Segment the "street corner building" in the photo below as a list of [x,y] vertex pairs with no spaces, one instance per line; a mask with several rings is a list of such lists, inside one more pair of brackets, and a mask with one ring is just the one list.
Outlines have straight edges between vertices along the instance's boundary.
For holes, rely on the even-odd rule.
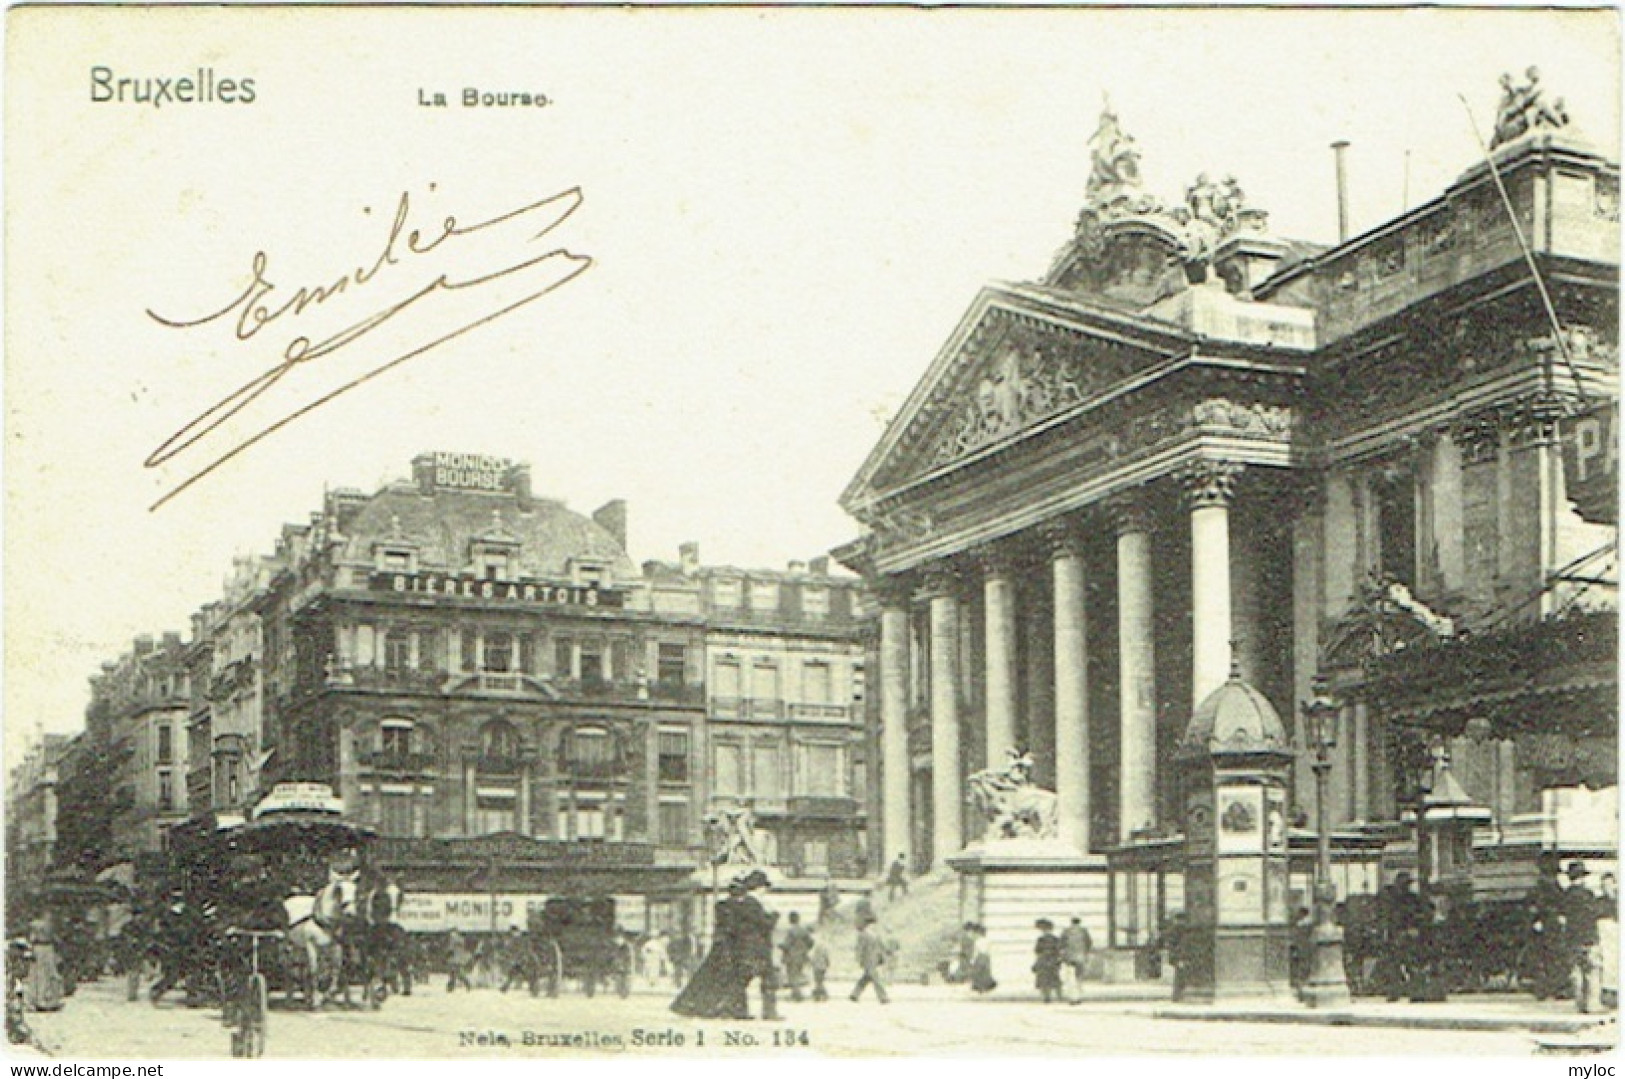
[[[1430,889],[1484,902],[1520,898],[1556,857],[1613,870],[1617,853],[1617,470],[1618,170],[1559,117],[1504,105],[1492,145],[1436,198],[1332,247],[1279,237],[1236,179],[1198,176],[1171,202],[1152,192],[1156,147],[1141,152],[1109,106],[1090,144],[1093,165],[1073,232],[1037,280],[988,285],[976,296],[841,498],[867,532],[836,554],[865,577],[879,610],[877,689],[882,765],[874,847],[924,868],[960,862],[982,827],[966,811],[965,778],[1026,749],[1057,800],[1059,837],[1072,852],[1068,872],[991,912],[993,874],[967,873],[961,913],[981,916],[1007,965],[1030,959],[1033,917],[1079,914],[1111,960],[1156,943],[1176,911],[1223,924],[1288,925],[1310,904],[1315,796],[1302,708],[1330,707],[1328,800],[1337,901],[1371,895],[1403,868]],[[1184,846],[1203,803],[1175,771],[1194,713],[1232,680],[1279,716],[1248,720],[1238,739],[1276,730],[1293,763],[1285,782],[1288,859],[1234,870],[1189,898]],[[1471,805],[1483,820],[1447,844],[1419,826]],[[1220,823],[1221,856],[1229,827],[1256,826],[1263,813],[1238,812]]]
[[[144,640],[95,679],[85,742],[108,747],[58,793],[85,802],[65,819],[101,821],[57,842],[54,860],[88,881],[111,875],[138,898],[177,884],[176,851],[284,810],[333,812],[373,833],[365,859],[403,890],[397,921],[415,933],[483,933],[535,926],[550,899],[613,901],[615,924],[634,934],[701,929],[714,881],[712,821],[725,812],[750,821],[753,853],[784,881],[783,904],[813,908],[828,879],[850,883],[865,872],[862,600],[857,579],[816,558],[773,571],[701,566],[698,544],[684,544],[678,561],[634,564],[627,552],[628,506],[617,499],[588,516],[532,493],[529,466],[486,455],[436,452],[414,458],[410,477],[372,492],[335,488],[307,522],[283,526],[272,554],[237,560],[223,594],[193,615],[191,639]],[[118,899],[92,891],[84,905],[98,918]],[[10,889],[46,906],[42,887]],[[23,860],[45,857],[31,832]],[[46,746],[58,773],[63,746]]]

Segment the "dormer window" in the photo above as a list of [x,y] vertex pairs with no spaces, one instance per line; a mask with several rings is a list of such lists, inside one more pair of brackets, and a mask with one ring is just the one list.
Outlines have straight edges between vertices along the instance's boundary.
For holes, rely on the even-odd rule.
[[415,572],[416,553],[408,549],[380,547],[377,554],[377,567],[380,571],[402,573]]
[[476,561],[476,574],[480,579],[490,581],[506,581],[512,579],[510,556],[505,552],[488,552]]
[[569,565],[569,571],[573,584],[584,587],[602,587],[608,580],[608,566],[601,561],[582,559],[571,559]]

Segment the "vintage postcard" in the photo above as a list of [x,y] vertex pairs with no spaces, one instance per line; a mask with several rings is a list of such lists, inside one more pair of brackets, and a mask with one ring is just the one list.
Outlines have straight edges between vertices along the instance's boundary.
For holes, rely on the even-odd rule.
[[4,124],[6,1053],[133,1065],[236,1057],[513,1062],[626,1056],[695,1068],[736,1059],[1134,1054],[1500,1056],[1611,1050],[1617,1009],[1619,13],[1607,8],[22,6],[7,11]]

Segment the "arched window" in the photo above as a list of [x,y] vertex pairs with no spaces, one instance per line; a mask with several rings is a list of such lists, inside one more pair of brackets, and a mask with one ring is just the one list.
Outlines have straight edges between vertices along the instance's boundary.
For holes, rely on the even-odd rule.
[[483,759],[494,759],[511,760],[519,756],[519,742],[518,733],[512,725],[502,720],[494,720],[484,725],[480,737],[480,754]]
[[568,732],[564,740],[561,767],[567,776],[577,779],[608,778],[618,772],[615,742],[607,728],[596,726],[577,726]]
[[384,757],[403,758],[417,751],[417,740],[415,736],[415,725],[411,719],[391,717],[381,720],[380,749]]

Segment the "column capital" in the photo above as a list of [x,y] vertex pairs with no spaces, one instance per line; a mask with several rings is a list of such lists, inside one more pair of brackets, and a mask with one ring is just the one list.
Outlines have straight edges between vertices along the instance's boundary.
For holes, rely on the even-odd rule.
[[1154,527],[1153,516],[1144,493],[1139,488],[1118,494],[1107,500],[1106,507],[1118,536],[1133,533],[1150,533]]
[[1081,554],[1082,540],[1077,521],[1072,516],[1061,516],[1044,521],[1038,525],[1037,532],[1044,549],[1052,560],[1067,557],[1076,557]]
[[895,574],[877,574],[865,578],[865,586],[882,607],[907,608],[916,592],[916,583],[909,575]]
[[919,574],[919,597],[928,600],[945,597],[957,597],[963,586],[963,574],[959,566],[946,561],[939,561],[922,568]]
[[1285,485],[1286,502],[1292,508],[1292,519],[1297,520],[1306,517],[1317,517],[1324,516],[1326,505],[1326,475],[1317,469],[1292,472]]
[[1230,461],[1201,458],[1186,463],[1175,473],[1181,483],[1186,504],[1192,510],[1215,506],[1227,506],[1233,498],[1235,483],[1245,468],[1242,464]]
[[1011,542],[1007,540],[995,540],[977,546],[969,552],[971,563],[980,571],[984,579],[994,577],[1009,577],[1014,573],[1018,554]]

